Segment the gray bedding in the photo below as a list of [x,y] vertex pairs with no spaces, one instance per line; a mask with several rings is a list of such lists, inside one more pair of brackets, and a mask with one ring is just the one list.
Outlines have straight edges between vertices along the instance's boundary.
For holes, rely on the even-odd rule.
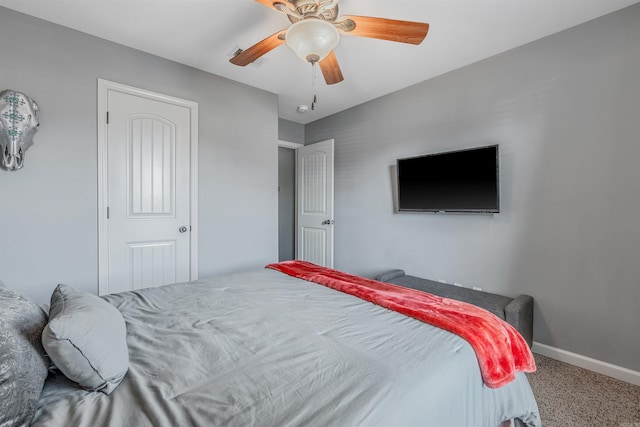
[[125,380],[109,395],[81,390],[61,375],[50,376],[45,385],[33,423],[37,426],[377,426],[498,426],[505,420],[519,418],[528,426],[539,426],[538,409],[526,377],[520,373],[515,381],[499,389],[491,389],[483,385],[474,351],[464,340],[445,331],[323,286],[293,278],[273,270],[259,271],[106,296],[106,300],[119,309],[126,321],[130,366]]

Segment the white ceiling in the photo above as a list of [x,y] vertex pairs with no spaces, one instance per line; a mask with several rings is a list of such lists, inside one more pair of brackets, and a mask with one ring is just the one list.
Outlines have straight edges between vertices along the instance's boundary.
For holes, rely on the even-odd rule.
[[346,80],[328,87],[318,69],[315,90],[319,98],[316,109],[303,114],[296,111],[299,104],[310,105],[312,90],[312,67],[300,59],[285,45],[266,54],[260,64],[239,67],[229,63],[230,55],[238,48],[246,48],[281,29],[288,27],[289,21],[285,16],[252,0],[0,0],[0,5],[68,27],[188,65],[221,76],[278,94],[279,117],[301,123],[307,123],[551,34],[636,3],[636,0],[340,0],[339,15],[362,15],[425,22],[431,25],[425,42],[418,46],[366,38],[343,36],[335,52]]

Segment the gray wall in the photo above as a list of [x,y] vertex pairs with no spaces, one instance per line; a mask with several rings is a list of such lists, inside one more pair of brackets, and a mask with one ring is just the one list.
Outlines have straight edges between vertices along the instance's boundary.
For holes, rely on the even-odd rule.
[[199,102],[199,277],[261,267],[277,259],[277,168],[278,108],[276,95],[259,90],[0,7],[0,86],[26,92],[39,103],[41,125],[34,144],[27,153],[24,169],[12,173],[0,171],[0,276],[6,286],[19,290],[41,303],[47,301],[56,283],[63,282],[86,291],[97,292],[97,138],[96,109],[97,79],[101,78]]
[[[513,296],[524,292],[535,297],[535,341],[635,370],[640,372],[640,308],[640,166],[640,8],[639,4],[378,99],[306,126],[306,143],[335,138],[335,268],[366,275],[397,266],[414,275],[445,280]],[[397,158],[490,144],[500,144],[501,214],[492,215],[460,215],[393,213],[392,168]]]
[[278,121],[278,136],[279,140],[299,143],[304,145],[305,139],[305,127],[303,124],[280,118]]

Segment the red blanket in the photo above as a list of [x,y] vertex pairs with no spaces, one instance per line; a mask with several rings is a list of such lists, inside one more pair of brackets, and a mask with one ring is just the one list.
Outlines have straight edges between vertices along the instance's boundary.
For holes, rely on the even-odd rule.
[[487,386],[493,388],[501,387],[515,379],[515,372],[534,372],[536,368],[533,356],[526,342],[514,327],[491,313],[477,306],[456,300],[440,297],[424,292],[357,276],[302,261],[287,261],[265,266],[292,276],[314,282],[341,291],[441,328],[458,335],[470,343],[476,354],[484,381]]

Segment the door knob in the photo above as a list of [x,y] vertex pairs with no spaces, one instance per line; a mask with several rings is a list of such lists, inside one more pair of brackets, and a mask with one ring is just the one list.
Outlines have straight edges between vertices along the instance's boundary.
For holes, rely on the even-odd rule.
[[187,227],[185,226],[180,226],[179,228],[179,232],[181,233],[185,233],[187,231]]
[[324,221],[320,224],[325,225],[331,225],[335,223],[335,221],[334,220],[330,220],[328,219]]

